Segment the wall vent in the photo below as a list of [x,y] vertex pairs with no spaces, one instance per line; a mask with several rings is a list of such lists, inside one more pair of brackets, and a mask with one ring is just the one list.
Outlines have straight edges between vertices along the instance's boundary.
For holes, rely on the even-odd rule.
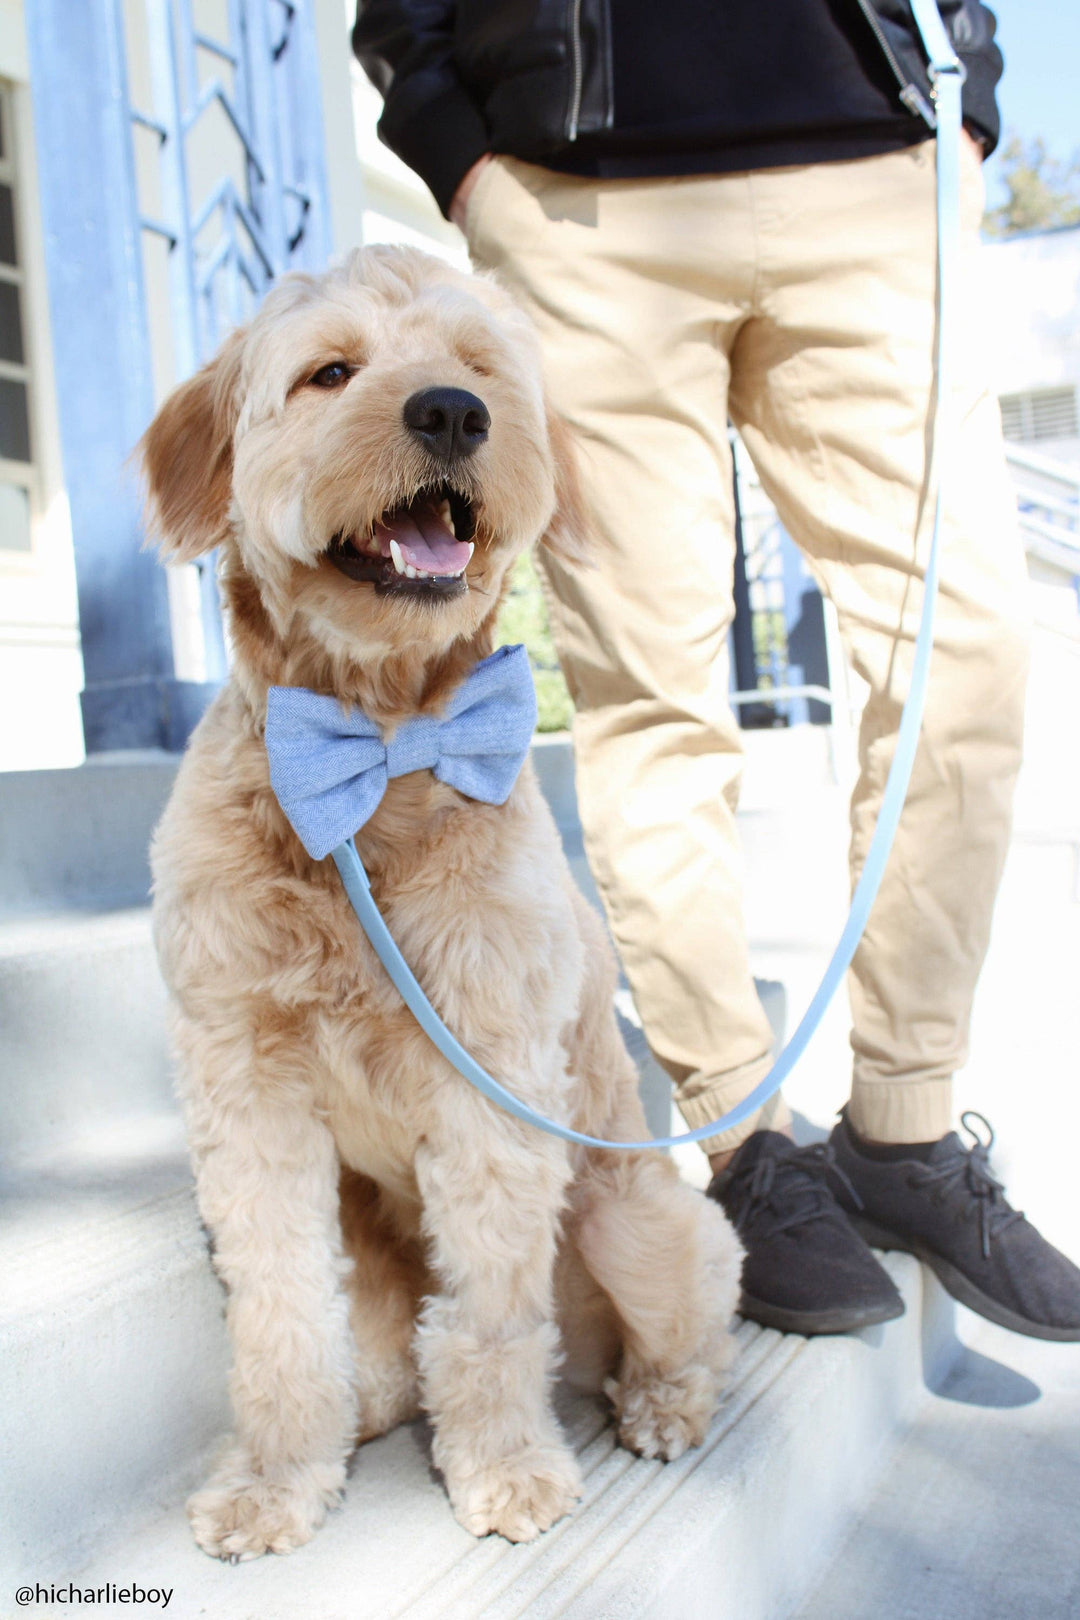
[[1014,441],[1027,442],[1080,436],[1080,416],[1076,386],[1070,386],[1005,395],[1000,400],[1004,437]]

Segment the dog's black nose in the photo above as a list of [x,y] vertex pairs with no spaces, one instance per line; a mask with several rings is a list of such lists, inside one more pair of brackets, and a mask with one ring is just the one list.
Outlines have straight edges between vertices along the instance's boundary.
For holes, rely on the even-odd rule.
[[481,399],[465,390],[447,387],[432,387],[415,392],[405,403],[403,413],[405,425],[432,453],[447,461],[463,458],[471,454],[487,440],[491,414]]

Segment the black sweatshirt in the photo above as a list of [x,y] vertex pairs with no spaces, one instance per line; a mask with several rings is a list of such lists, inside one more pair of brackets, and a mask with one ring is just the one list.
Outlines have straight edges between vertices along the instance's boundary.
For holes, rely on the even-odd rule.
[[[505,153],[568,172],[615,176],[720,172],[854,157],[898,149],[925,139],[934,125],[931,82],[908,0],[358,0],[353,49],[386,101],[378,132],[387,145],[426,180],[445,214],[465,172],[485,152]],[[994,91],[1003,69],[992,12],[978,0],[937,0],[938,9],[966,73],[963,94],[964,121],[992,151],[1000,130]]]
[[546,159],[547,166],[566,172],[609,177],[728,172],[858,157],[894,150],[929,138],[931,131],[897,102],[895,79],[856,0],[666,0],[611,0],[614,128],[582,137]]

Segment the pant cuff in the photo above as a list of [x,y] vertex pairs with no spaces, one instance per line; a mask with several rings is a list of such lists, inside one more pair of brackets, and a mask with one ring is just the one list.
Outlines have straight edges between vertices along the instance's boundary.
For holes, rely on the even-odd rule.
[[952,1128],[953,1114],[952,1078],[946,1077],[933,1079],[859,1080],[853,1082],[847,1117],[856,1133],[864,1138],[882,1143],[930,1142],[943,1136]]
[[[721,1116],[742,1101],[767,1074],[771,1065],[771,1056],[718,1076],[708,1077],[694,1076],[676,1091],[676,1102],[689,1128],[696,1129]],[[732,1151],[757,1130],[766,1129],[782,1131],[790,1126],[791,1116],[781,1093],[777,1093],[741,1124],[701,1141],[699,1145],[707,1155]]]

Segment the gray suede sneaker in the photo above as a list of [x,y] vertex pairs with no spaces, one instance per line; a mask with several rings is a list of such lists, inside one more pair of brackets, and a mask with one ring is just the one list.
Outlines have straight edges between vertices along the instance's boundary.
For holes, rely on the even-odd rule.
[[[855,1227],[873,1247],[910,1252],[928,1264],[952,1296],[994,1323],[1028,1336],[1055,1341],[1080,1341],[1080,1269],[1054,1247],[1007,1200],[988,1163],[995,1135],[984,1117],[970,1110],[961,1121],[973,1144],[967,1147],[955,1131],[933,1143],[883,1148],[861,1140],[843,1116],[829,1138],[837,1166],[844,1172],[845,1183],[837,1183],[836,1195]],[[973,1120],[986,1129],[985,1141],[972,1125]]]
[[824,1142],[801,1148],[779,1133],[758,1130],[743,1143],[727,1167],[714,1178],[706,1193],[724,1208],[746,1248],[740,1310],[744,1316],[780,1331],[810,1335],[842,1333],[894,1319],[904,1313],[903,1297],[837,1203],[829,1183],[839,1180],[831,1150]]

